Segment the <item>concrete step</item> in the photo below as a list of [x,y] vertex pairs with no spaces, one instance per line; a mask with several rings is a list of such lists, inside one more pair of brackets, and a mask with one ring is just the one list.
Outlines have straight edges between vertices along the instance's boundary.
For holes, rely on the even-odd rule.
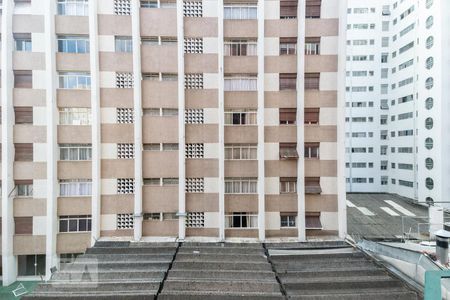
[[359,252],[354,252],[352,253],[332,253],[324,255],[318,254],[299,254],[277,255],[272,255],[271,257],[272,261],[280,262],[285,261],[289,261],[294,260],[299,261],[322,260],[338,260],[336,259],[344,260],[361,258],[362,259],[366,259],[363,253]]
[[86,254],[166,254],[173,255],[177,249],[173,247],[145,247],[95,247],[86,249]]
[[41,283],[36,287],[35,292],[43,292],[47,293],[55,291],[56,292],[78,293],[83,292],[95,292],[99,293],[104,292],[124,292],[128,291],[155,290],[159,290],[160,282],[149,281],[145,282],[126,282],[122,281],[110,282],[94,282],[72,281],[56,281],[49,283]]
[[251,281],[237,281],[231,280],[221,281],[199,280],[173,280],[169,278],[164,282],[164,291],[189,291],[194,292],[203,291],[227,293],[238,293],[242,291],[248,292],[259,293],[275,293],[280,291],[280,285],[275,281],[271,282]]
[[383,275],[387,274],[383,269],[379,268],[380,269],[372,268],[352,268],[354,269],[338,270],[328,270],[306,271],[292,271],[285,273],[278,273],[279,278],[284,282],[291,280],[297,280],[300,278],[312,278],[316,277],[327,278],[331,278],[347,276],[372,276]]
[[280,243],[266,243],[265,245],[267,249],[321,249],[344,248],[351,248],[352,246],[343,241],[319,241],[317,242],[302,242]]
[[346,276],[330,278],[331,277],[322,277],[319,275],[315,277],[305,278],[297,278],[297,281],[285,282],[283,281],[284,284],[292,283],[293,284],[301,282],[302,283],[320,283],[320,282],[329,284],[349,282],[354,283],[360,283],[373,282],[390,281],[394,281],[396,280],[386,274],[382,274],[384,275],[368,276],[363,275],[359,276]]
[[192,242],[186,242],[182,244],[181,248],[198,247],[214,247],[235,248],[255,248],[260,249],[262,248],[262,244],[258,243],[221,243],[212,243]]
[[130,243],[130,241],[96,241],[94,247],[129,247]]
[[198,261],[219,262],[267,262],[267,258],[262,254],[257,255],[253,254],[206,254],[201,253],[197,254],[178,253],[176,259],[176,260],[180,262],[185,261],[192,261],[196,262]]
[[295,271],[299,270],[306,271],[313,271],[325,269],[330,270],[345,270],[348,268],[371,268],[369,267],[377,268],[371,261],[363,260],[349,260],[342,262],[343,261],[325,262],[305,262],[299,263],[295,261],[289,262],[277,263],[273,263],[274,266],[277,272],[282,273],[288,271]]
[[158,290],[142,290],[138,292],[127,291],[113,292],[84,292],[70,293],[64,292],[34,293],[30,295],[27,295],[21,298],[25,300],[56,300],[60,299],[75,300],[97,299],[102,300],[112,300],[110,299],[118,300],[154,300]]
[[286,299],[279,293],[267,293],[263,294],[259,293],[250,293],[246,292],[222,294],[217,292],[207,294],[203,292],[185,292],[187,291],[179,292],[172,292],[174,291],[167,292],[163,291],[158,297],[158,299],[163,300],[232,300],[236,299],[255,300],[279,300]]
[[376,288],[367,288],[363,289],[332,289],[324,290],[319,292],[316,290],[303,290],[296,294],[291,291],[286,291],[290,299],[294,299],[323,300],[334,299],[357,300],[391,300],[395,299],[400,300],[415,300],[419,299],[417,294],[415,292],[408,290],[404,288],[386,288],[382,289]]
[[109,270],[123,270],[125,271],[131,269],[145,271],[163,271],[167,270],[169,266],[169,262],[159,262],[151,263],[143,261],[116,262],[108,262],[104,263],[100,261],[101,262],[96,262],[92,263],[88,262],[80,263],[75,262],[70,265],[70,271],[83,271],[86,267],[89,272],[95,272]]
[[222,270],[218,271],[202,270],[180,270],[170,269],[168,277],[171,279],[195,278],[196,279],[208,279],[215,280],[219,279],[223,280],[227,279],[242,280],[275,280],[275,274],[271,271],[236,271]]
[[203,247],[199,246],[200,247],[181,247],[178,252],[180,254],[194,253],[207,254],[264,254],[264,249],[260,248],[251,247],[247,248],[241,247],[215,247],[211,246],[207,247]]
[[172,269],[177,270],[235,270],[239,271],[243,270],[264,271],[269,271],[273,269],[269,263],[249,262],[234,263],[232,262],[209,262],[201,261],[197,262],[187,261],[185,262],[181,261],[181,262],[176,259],[173,263]]
[[[142,280],[156,280],[160,281],[164,279],[165,273],[164,271],[137,271],[139,272],[133,271],[134,272],[124,271],[120,272],[114,271],[109,271],[107,272],[101,272],[95,273],[96,279],[99,281],[124,280],[129,281],[137,279]],[[52,280],[77,280],[82,277],[83,273],[79,271],[75,272],[71,272],[61,271],[63,272],[58,272],[53,275]]]
[[75,261],[78,262],[82,262],[90,260],[98,260],[104,262],[109,261],[113,262],[114,261],[137,261],[160,262],[169,262],[173,260],[173,255],[161,254],[104,254],[100,255],[96,254],[85,254],[78,257]]
[[339,290],[352,289],[359,290],[357,289],[376,288],[380,289],[389,288],[403,288],[403,283],[397,280],[395,280],[389,277],[384,280],[374,280],[368,279],[364,277],[360,279],[346,280],[345,279],[339,280],[340,279],[333,280],[323,281],[325,280],[316,281],[310,280],[309,282],[301,280],[300,282],[282,283],[287,291],[297,291],[302,292],[305,290],[314,290],[322,292],[329,290]]

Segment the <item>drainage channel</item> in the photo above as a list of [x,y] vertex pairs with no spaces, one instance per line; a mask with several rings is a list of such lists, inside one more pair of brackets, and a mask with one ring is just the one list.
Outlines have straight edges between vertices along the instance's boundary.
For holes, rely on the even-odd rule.
[[265,243],[261,243],[263,248],[268,262],[271,266],[272,271],[275,275],[276,281],[278,282],[280,289],[280,291],[285,299],[288,299],[287,293],[284,286],[281,281],[276,270],[274,265],[270,257],[269,252],[267,248]]
[[164,275],[164,277],[160,284],[158,291],[154,298],[155,300],[158,299],[158,298],[162,291],[164,287],[164,284],[167,279],[169,273],[172,268],[173,264],[175,260],[179,250],[182,244],[182,242],[178,242],[178,244],[169,266]]

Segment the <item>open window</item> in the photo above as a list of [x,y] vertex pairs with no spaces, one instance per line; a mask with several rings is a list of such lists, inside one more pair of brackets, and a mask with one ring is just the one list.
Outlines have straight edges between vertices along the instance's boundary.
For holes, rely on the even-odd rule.
[[279,118],[280,124],[285,125],[291,125],[296,124],[296,108],[280,108],[279,111]]
[[280,0],[280,19],[296,19],[297,17],[297,8],[298,0]]
[[320,194],[322,191],[320,184],[320,177],[305,177],[305,193],[308,194]]
[[306,0],[306,6],[305,17],[308,18],[320,18],[321,13],[321,0]]
[[305,225],[306,229],[310,229],[311,230],[315,229],[318,230],[322,230],[322,225],[320,219],[320,212],[306,212],[305,215]]
[[298,159],[298,153],[296,147],[297,147],[296,143],[280,143],[279,148],[279,155],[281,160],[294,159]]
[[319,158],[319,155],[320,143],[304,143],[304,157],[307,158],[315,158],[313,159]]
[[304,124],[319,124],[319,120],[320,110],[319,108],[305,108],[304,111]]

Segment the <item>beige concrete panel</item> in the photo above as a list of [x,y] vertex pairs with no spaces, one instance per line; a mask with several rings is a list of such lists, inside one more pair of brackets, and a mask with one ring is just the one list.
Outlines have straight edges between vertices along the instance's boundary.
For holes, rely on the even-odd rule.
[[219,235],[219,229],[217,228],[186,228],[186,236],[191,237],[218,237]]
[[296,108],[297,106],[297,95],[296,91],[288,90],[284,90],[282,91],[266,91],[265,94],[265,108]]
[[258,229],[225,229],[225,237],[228,238],[258,238]]
[[98,14],[98,35],[110,35],[127,36],[131,36],[131,15],[110,15]]
[[14,208],[14,217],[37,216],[46,216],[46,199],[38,199],[30,197],[23,198],[21,197],[16,197],[13,202]]
[[101,177],[106,179],[107,178],[134,178],[134,160],[130,159],[102,159],[101,164]]
[[256,74],[258,71],[258,60],[257,56],[224,56],[224,72],[232,74]]
[[178,126],[176,125],[178,120],[176,116],[165,117],[145,116],[143,118],[143,139],[144,143],[178,143]]
[[57,201],[58,213],[59,216],[68,215],[91,215],[91,197],[59,197]]
[[87,16],[70,16],[56,15],[55,18],[55,28],[56,34],[89,34],[89,22]]
[[178,92],[177,81],[158,81],[142,80],[142,104],[144,108],[159,108],[163,107],[168,108],[178,108]]
[[143,237],[144,236],[156,236],[161,237],[159,236],[170,237],[177,237],[178,235],[178,227],[179,223],[178,220],[167,220],[163,221],[153,220],[144,220],[142,224]]
[[133,72],[132,59],[132,53],[107,52],[99,52],[99,63],[100,67],[99,67],[101,71],[126,72]]
[[337,92],[335,91],[322,91],[308,90],[306,91],[305,92],[305,107],[313,107],[311,108],[320,107],[336,107],[337,105]]
[[13,20],[13,33],[40,33],[44,32],[44,16],[42,15],[14,15]]
[[133,107],[133,89],[110,88],[101,88],[100,93],[101,107],[110,107],[125,108],[129,108]]
[[218,164],[218,159],[186,159],[186,175],[188,178],[205,177],[219,177]]
[[266,126],[265,129],[265,142],[269,143],[284,142],[295,143],[297,139],[297,135],[296,134],[297,130],[296,126]]
[[258,106],[257,92],[255,91],[226,91],[228,92],[224,92],[224,105],[226,109],[231,108],[238,108],[242,109],[253,108],[257,108]]
[[214,193],[186,193],[186,211],[193,212],[218,212],[219,208],[219,195]]
[[297,177],[297,160],[268,160],[266,161],[265,162],[265,177]]
[[185,73],[218,73],[218,54],[204,54],[206,53],[198,54],[185,54]]
[[224,20],[224,37],[229,38],[244,38],[251,37],[255,38],[258,36],[257,27],[258,27],[257,20]]
[[186,143],[218,143],[218,124],[186,124]]
[[225,210],[226,214],[233,212],[258,212],[258,194],[225,194]]
[[46,179],[46,162],[19,161],[15,161],[14,164],[14,179],[20,180],[37,179]]
[[58,125],[58,143],[91,143],[91,125]]
[[81,232],[83,233],[57,233],[57,247],[56,251],[58,254],[63,253],[84,253],[90,245],[91,232],[85,232],[87,233]]
[[92,165],[91,161],[58,161],[58,179],[71,179],[84,178],[88,179],[92,178]]
[[166,36],[177,37],[177,22],[176,9],[157,9],[153,8],[149,9],[142,8],[140,11],[140,17],[141,27],[140,25],[141,36]]
[[130,213],[134,211],[134,195],[130,194],[125,195],[101,195],[101,214],[111,214]]
[[45,57],[44,53],[32,52],[13,51],[13,69],[16,70],[44,70],[45,68]]
[[143,151],[143,174],[144,178],[152,178],[171,177],[178,178],[178,159],[179,151]]
[[185,90],[186,108],[218,108],[218,89],[197,89],[199,90],[192,89],[188,89],[190,90]]
[[29,124],[17,124],[15,125],[14,126],[14,143],[45,143],[46,141],[46,127],[44,126],[36,126]]
[[173,212],[178,211],[178,186],[143,186],[143,212]]
[[102,230],[100,234],[101,236],[108,237],[129,237],[133,236],[133,229],[122,229],[118,230]]
[[224,130],[225,134],[225,143],[257,143],[258,139],[258,130],[257,126],[225,126]]
[[327,160],[309,159],[305,159],[305,176],[310,177],[336,177],[337,175],[337,162],[334,160]]
[[134,128],[133,124],[101,124],[101,143],[134,143]]
[[337,212],[338,208],[338,204],[337,195],[305,195],[306,199],[305,203],[306,205],[306,211],[315,212],[322,211],[333,212]]
[[258,164],[257,160],[225,160],[225,177],[257,177],[258,175]]
[[297,56],[295,55],[283,55],[281,56],[266,56],[265,59],[265,73],[297,73]]
[[63,89],[57,89],[57,103],[58,107],[91,107],[90,94],[91,94],[90,90]]
[[13,240],[14,243],[13,250],[14,255],[21,255],[42,254],[46,253],[46,235],[14,235]]
[[265,37],[297,37],[298,25],[297,19],[279,19],[275,20],[265,20]]
[[265,198],[265,210],[268,212],[297,212],[298,206],[298,195],[296,194],[281,194],[279,195],[266,195]]
[[[178,59],[177,56],[177,45],[142,45],[141,50],[141,64],[142,72],[144,73],[148,72],[153,73],[178,73],[177,64]],[[216,66],[217,64],[217,57],[216,59]]]
[[279,230],[267,230],[265,231],[266,235],[266,238],[273,238],[292,237],[298,237],[298,230],[295,228],[283,228]]
[[337,55],[306,55],[305,58],[305,71],[306,73],[311,72],[337,72],[338,68],[338,59]]
[[14,88],[13,91],[14,106],[45,106],[46,104],[46,98],[45,100],[46,91],[42,89],[34,89],[18,88]]
[[184,18],[184,33],[186,37],[217,37],[218,33],[218,23],[217,18],[211,18],[203,17],[201,18]]
[[90,71],[89,54],[73,53],[56,53],[56,65],[57,70],[66,71]]
[[337,130],[336,126],[330,126],[332,125],[327,126],[311,125],[305,125],[305,142],[336,142],[337,140]]
[[308,37],[331,36],[338,36],[339,32],[338,33],[339,27],[339,19],[333,19],[309,18],[305,20],[305,36]]

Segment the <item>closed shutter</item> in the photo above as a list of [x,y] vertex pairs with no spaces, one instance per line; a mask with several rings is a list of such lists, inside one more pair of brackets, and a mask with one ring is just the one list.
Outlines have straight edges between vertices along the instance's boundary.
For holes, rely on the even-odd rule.
[[305,39],[305,43],[320,43],[320,37],[306,37]]
[[305,177],[305,193],[308,194],[319,194],[322,192],[320,184],[320,177]]
[[307,124],[318,124],[319,122],[320,109],[318,108],[305,108],[304,111],[304,123]]
[[304,78],[304,85],[306,90],[308,90],[313,89],[318,90],[320,86],[320,73],[305,73]]
[[33,144],[31,143],[16,143],[14,144],[15,148],[15,161],[33,161]]
[[321,0],[306,0],[306,4],[305,17],[308,18],[320,18],[321,4]]
[[280,37],[280,43],[284,43],[295,44],[297,43],[297,38],[295,37]]
[[297,5],[298,1],[296,0],[280,0],[280,18],[296,18],[297,16]]
[[322,229],[322,226],[320,220],[320,212],[306,212],[305,215],[305,225],[306,229]]
[[14,88],[32,88],[32,72],[30,71],[14,71]]
[[15,123],[18,124],[32,124],[33,122],[33,108],[31,107],[14,107],[15,115]]
[[14,218],[15,224],[15,234],[32,234],[33,225],[33,221],[32,217],[16,217]]
[[296,109],[294,108],[280,108],[279,110],[279,114],[280,124],[295,124],[296,120]]
[[282,90],[295,90],[296,88],[296,84],[297,74],[293,73],[282,73],[280,74],[279,89]]

